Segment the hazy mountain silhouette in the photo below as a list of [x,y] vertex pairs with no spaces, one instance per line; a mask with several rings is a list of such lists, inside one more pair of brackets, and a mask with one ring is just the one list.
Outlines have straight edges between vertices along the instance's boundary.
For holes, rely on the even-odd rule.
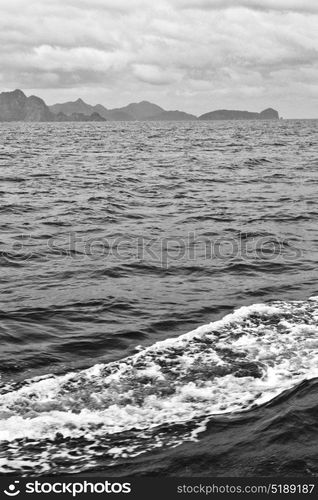
[[59,113],[61,112],[67,115],[70,115],[74,113],[82,113],[88,115],[94,112],[98,112],[102,117],[108,120],[118,120],[123,121],[140,120],[144,120],[149,117],[154,116],[163,112],[163,108],[147,101],[143,101],[139,103],[133,103],[121,108],[108,109],[99,104],[93,106],[86,103],[81,99],[72,102],[61,103],[50,106],[51,113]]
[[157,105],[146,101],[142,101],[138,103],[132,103],[122,108],[119,108],[120,110],[125,112],[134,117],[135,120],[145,120],[151,117],[157,116],[164,112],[164,109]]
[[50,111],[56,114],[60,113],[64,113],[66,115],[71,115],[75,113],[80,113],[84,115],[90,115],[95,111],[94,106],[92,106],[86,103],[81,99],[80,98],[73,102],[58,103],[51,106],[49,106]]
[[207,120],[240,120],[255,119],[259,120],[268,119],[279,119],[279,115],[277,111],[271,108],[268,108],[260,113],[254,112],[235,110],[218,110],[209,112],[202,115],[198,118],[195,115],[176,110],[172,111],[167,111],[157,105],[147,101],[142,101],[138,103],[133,103],[121,108],[108,109],[99,104],[94,106],[89,105],[79,98],[77,101],[54,105],[49,107],[52,112],[62,112],[67,115],[74,113],[82,113],[90,116],[94,112],[98,112],[98,114],[107,120],[122,121],[142,120],[151,121],[180,121]]
[[157,121],[180,121],[207,120],[245,120],[249,119],[266,120],[279,119],[278,112],[272,108],[268,108],[259,113],[246,111],[228,110],[223,109],[209,112],[202,115],[198,118],[191,114],[176,110],[174,111],[167,111],[155,104],[147,101],[142,101],[138,103],[133,103],[121,108],[108,109],[101,104],[93,105],[88,104],[79,98],[75,101],[55,104],[51,106],[47,106],[41,98],[34,96],[27,97],[21,90],[15,90],[11,92],[4,92],[0,94],[0,121],[31,121],[35,122],[48,121],[63,121],[103,121],[107,120],[114,121],[134,121],[138,120]]
[[54,121],[64,122],[71,121],[83,122],[92,121],[106,121],[104,118],[100,116],[101,115],[96,112],[91,113],[93,114],[87,115],[83,113],[72,113],[71,115],[67,115],[62,112],[60,112],[55,115],[54,116]]
[[111,121],[130,121],[135,119],[135,118],[131,116],[131,115],[120,109],[116,110],[117,109],[109,110],[102,105],[98,104],[94,106],[95,111],[99,113],[104,119]]
[[76,100],[78,101],[61,103],[50,106],[50,110],[55,113],[63,113],[66,115],[70,115],[74,113],[90,114],[95,111],[107,120],[124,121],[140,120],[165,121],[195,120],[198,118],[193,115],[180,111],[167,111],[155,104],[148,101],[142,101],[138,103],[133,103],[121,108],[108,109],[99,104],[94,106],[92,106],[86,103],[81,99]]
[[181,111],[176,110],[174,111],[163,111],[160,113],[154,116],[147,118],[147,120],[156,121],[190,121],[197,120],[197,117],[194,115],[186,113]]

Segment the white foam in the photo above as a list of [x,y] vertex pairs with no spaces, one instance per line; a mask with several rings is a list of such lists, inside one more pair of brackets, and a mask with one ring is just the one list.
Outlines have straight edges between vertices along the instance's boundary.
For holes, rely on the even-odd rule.
[[[239,309],[221,320],[201,327],[180,337],[159,342],[133,356],[108,365],[99,364],[87,370],[58,377],[49,376],[39,379],[26,381],[25,385],[16,390],[12,389],[0,396],[0,415],[1,423],[0,440],[10,442],[14,445],[16,439],[26,438],[41,442],[46,439],[54,440],[57,432],[64,437],[83,438],[97,442],[107,436],[111,438],[130,430],[136,438],[136,442],[117,447],[113,443],[108,450],[109,455],[118,456],[120,448],[122,454],[139,453],[145,436],[150,442],[149,446],[160,446],[164,441],[176,446],[185,436],[155,439],[156,429],[165,424],[191,423],[195,419],[201,419],[186,437],[194,439],[203,428],[202,419],[208,416],[248,410],[254,405],[260,405],[304,380],[318,376],[318,303],[314,300],[306,302],[277,302],[273,305],[257,304]],[[49,458],[40,457],[46,468]]]

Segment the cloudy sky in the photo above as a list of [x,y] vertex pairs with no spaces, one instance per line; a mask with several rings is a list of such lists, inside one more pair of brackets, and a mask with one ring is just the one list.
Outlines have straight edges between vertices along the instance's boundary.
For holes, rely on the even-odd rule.
[[92,104],[99,102],[108,107],[123,106],[133,101],[150,100],[170,109],[180,109],[197,114],[219,108],[247,109],[259,111],[269,106],[275,107],[285,117],[318,117],[318,0],[9,0],[0,0],[0,90],[22,88],[28,95],[34,93],[44,98],[50,104],[80,97]]

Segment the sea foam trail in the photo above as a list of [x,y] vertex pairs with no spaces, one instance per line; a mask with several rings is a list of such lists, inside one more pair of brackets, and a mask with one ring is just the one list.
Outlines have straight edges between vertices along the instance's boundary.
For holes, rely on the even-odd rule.
[[20,386],[4,386],[0,398],[0,439],[3,445],[0,462],[2,472],[12,471],[27,474],[30,467],[38,473],[57,473],[84,470],[98,463],[98,457],[108,456],[111,464],[116,459],[135,455],[162,445],[174,446],[188,439],[195,439],[204,428],[204,420],[214,415],[245,411],[256,405],[260,405],[304,380],[318,377],[318,298],[314,297],[306,301],[284,302],[280,301],[243,307],[219,321],[205,325],[185,335],[159,342],[135,355],[113,363],[96,365],[89,369],[60,376],[49,375],[41,378],[27,380]]

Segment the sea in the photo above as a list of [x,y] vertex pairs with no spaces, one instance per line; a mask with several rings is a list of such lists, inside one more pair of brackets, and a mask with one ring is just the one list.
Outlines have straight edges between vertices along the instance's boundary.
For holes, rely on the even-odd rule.
[[0,123],[0,287],[0,474],[5,475],[32,475],[187,476],[318,476],[318,120],[278,120],[264,121],[52,123]]

